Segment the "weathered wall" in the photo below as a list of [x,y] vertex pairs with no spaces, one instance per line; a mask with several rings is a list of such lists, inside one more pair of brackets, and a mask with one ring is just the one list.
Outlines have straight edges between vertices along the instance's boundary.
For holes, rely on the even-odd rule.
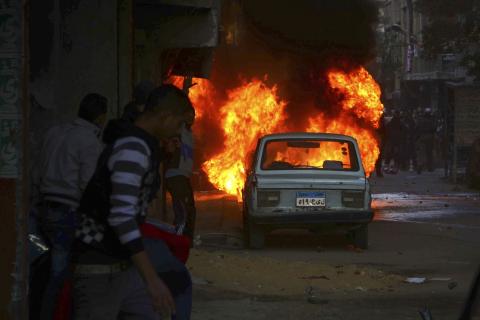
[[[67,1],[53,0],[53,6],[50,16],[53,23],[53,40],[51,44],[51,51],[48,63],[32,81],[31,86],[31,92],[35,102],[32,106],[31,118],[32,122],[32,139],[33,145],[37,144],[42,132],[53,124],[69,120],[75,117],[79,104],[83,96],[90,92],[97,92],[108,97],[110,116],[117,116],[119,109],[129,101],[131,96],[131,36],[131,0],[105,0],[91,1],[85,0]],[[33,47],[31,52],[35,54]]]
[[457,146],[470,147],[476,139],[480,138],[480,86],[462,86],[454,89],[455,95],[454,99],[455,125],[455,140]]
[[80,101],[87,93],[96,92],[106,96],[109,102],[109,117],[117,117],[124,105],[130,101],[132,92],[133,66],[133,41],[132,0],[49,0],[35,1],[31,0],[30,5],[30,50],[31,54],[30,95],[30,119],[29,142],[31,149],[31,158],[35,159],[41,139],[45,131],[53,125],[73,119],[76,115]]
[[135,10],[135,83],[144,79],[149,79],[158,84],[165,80],[164,77],[170,72],[179,75],[199,77],[209,77],[213,58],[213,50],[218,43],[220,0],[194,1],[160,1],[155,4],[138,1]]
[[5,0],[0,0],[0,209],[0,251],[2,255],[0,261],[0,319],[11,319],[25,315],[27,311],[22,307],[26,291],[24,277],[26,273],[25,263],[25,245],[22,225],[24,221],[22,209],[25,192],[23,185],[24,177],[22,167],[23,154],[22,145],[22,127],[26,125],[22,117],[24,113],[25,91],[24,82],[25,70],[24,43],[25,35],[23,10],[24,6],[23,1]]

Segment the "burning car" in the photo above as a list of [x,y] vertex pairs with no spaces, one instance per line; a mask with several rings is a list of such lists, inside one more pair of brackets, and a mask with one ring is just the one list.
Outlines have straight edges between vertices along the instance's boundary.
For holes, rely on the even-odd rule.
[[329,225],[346,227],[347,232],[351,235],[355,246],[366,249],[368,245],[368,224],[372,219],[370,187],[361,160],[359,148],[355,139],[345,135],[320,133],[285,133],[267,135],[259,139],[256,150],[252,159],[243,191],[243,212],[245,238],[251,248],[263,248],[266,233],[275,229],[288,228],[303,228],[311,230],[317,230]]

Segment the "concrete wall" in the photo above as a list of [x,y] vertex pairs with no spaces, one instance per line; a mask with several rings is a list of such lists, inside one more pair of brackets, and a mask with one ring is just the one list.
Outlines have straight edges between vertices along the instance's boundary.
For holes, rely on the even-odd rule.
[[26,74],[24,42],[25,37],[24,20],[24,1],[0,0],[0,209],[0,250],[1,254],[0,265],[0,319],[11,319],[24,317],[29,310],[24,307],[26,291],[26,258],[24,228],[24,213],[23,208],[25,193],[24,184],[25,178],[22,164],[25,159],[24,154],[22,129],[27,125],[24,117],[25,93],[24,78]]
[[132,54],[131,45],[132,38],[131,29],[131,0],[105,0],[91,1],[85,0],[69,1],[53,0],[53,9],[50,15],[53,25],[53,40],[49,62],[37,76],[31,81],[31,93],[34,99],[31,116],[32,128],[31,134],[33,146],[37,144],[38,139],[45,130],[53,124],[69,120],[75,117],[80,102],[83,96],[90,92],[97,92],[107,97],[109,102],[109,112],[111,117],[118,115],[119,111],[130,99],[131,95],[132,67],[131,58]]

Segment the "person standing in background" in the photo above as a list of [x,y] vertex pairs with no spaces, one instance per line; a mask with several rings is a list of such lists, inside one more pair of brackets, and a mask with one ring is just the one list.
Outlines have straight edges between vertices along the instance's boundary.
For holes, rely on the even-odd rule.
[[102,150],[102,145],[99,138],[101,130],[105,123],[107,111],[107,99],[103,96],[96,93],[90,93],[83,98],[80,104],[77,118],[69,123],[53,127],[48,130],[42,142],[39,158],[33,170],[34,182],[34,192],[39,196],[36,200],[38,211],[38,221],[40,229],[47,240],[51,251],[51,260],[50,277],[43,296],[40,319],[49,320],[53,318],[59,294],[65,280],[69,275],[69,268],[72,245],[75,237],[75,231],[77,224],[76,210],[82,195],[95,169],[98,158]]
[[183,234],[187,236],[193,241],[195,228],[196,211],[193,191],[190,179],[193,169],[194,142],[192,129],[195,119],[195,111],[193,109],[187,113],[186,120],[181,132],[180,138],[169,142],[170,146],[168,150],[173,152],[165,174],[166,180],[166,187],[172,197],[173,207],[175,216],[174,221],[178,234]]

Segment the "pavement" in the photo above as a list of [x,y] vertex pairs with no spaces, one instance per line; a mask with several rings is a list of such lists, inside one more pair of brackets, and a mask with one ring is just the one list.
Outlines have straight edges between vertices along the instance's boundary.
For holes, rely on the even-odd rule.
[[[268,236],[265,249],[251,251],[243,247],[240,206],[234,198],[218,192],[197,192],[196,197],[198,213],[197,224],[199,238],[188,263],[195,283],[193,319],[420,319],[418,312],[427,305],[436,319],[457,319],[467,295],[473,278],[480,264],[480,193],[460,185],[453,185],[443,178],[443,171],[438,171],[419,174],[407,172],[370,178],[374,200],[375,219],[369,226],[369,250],[353,248],[343,234],[319,235],[299,230],[279,230]],[[406,283],[407,278],[420,278],[420,284]]]

